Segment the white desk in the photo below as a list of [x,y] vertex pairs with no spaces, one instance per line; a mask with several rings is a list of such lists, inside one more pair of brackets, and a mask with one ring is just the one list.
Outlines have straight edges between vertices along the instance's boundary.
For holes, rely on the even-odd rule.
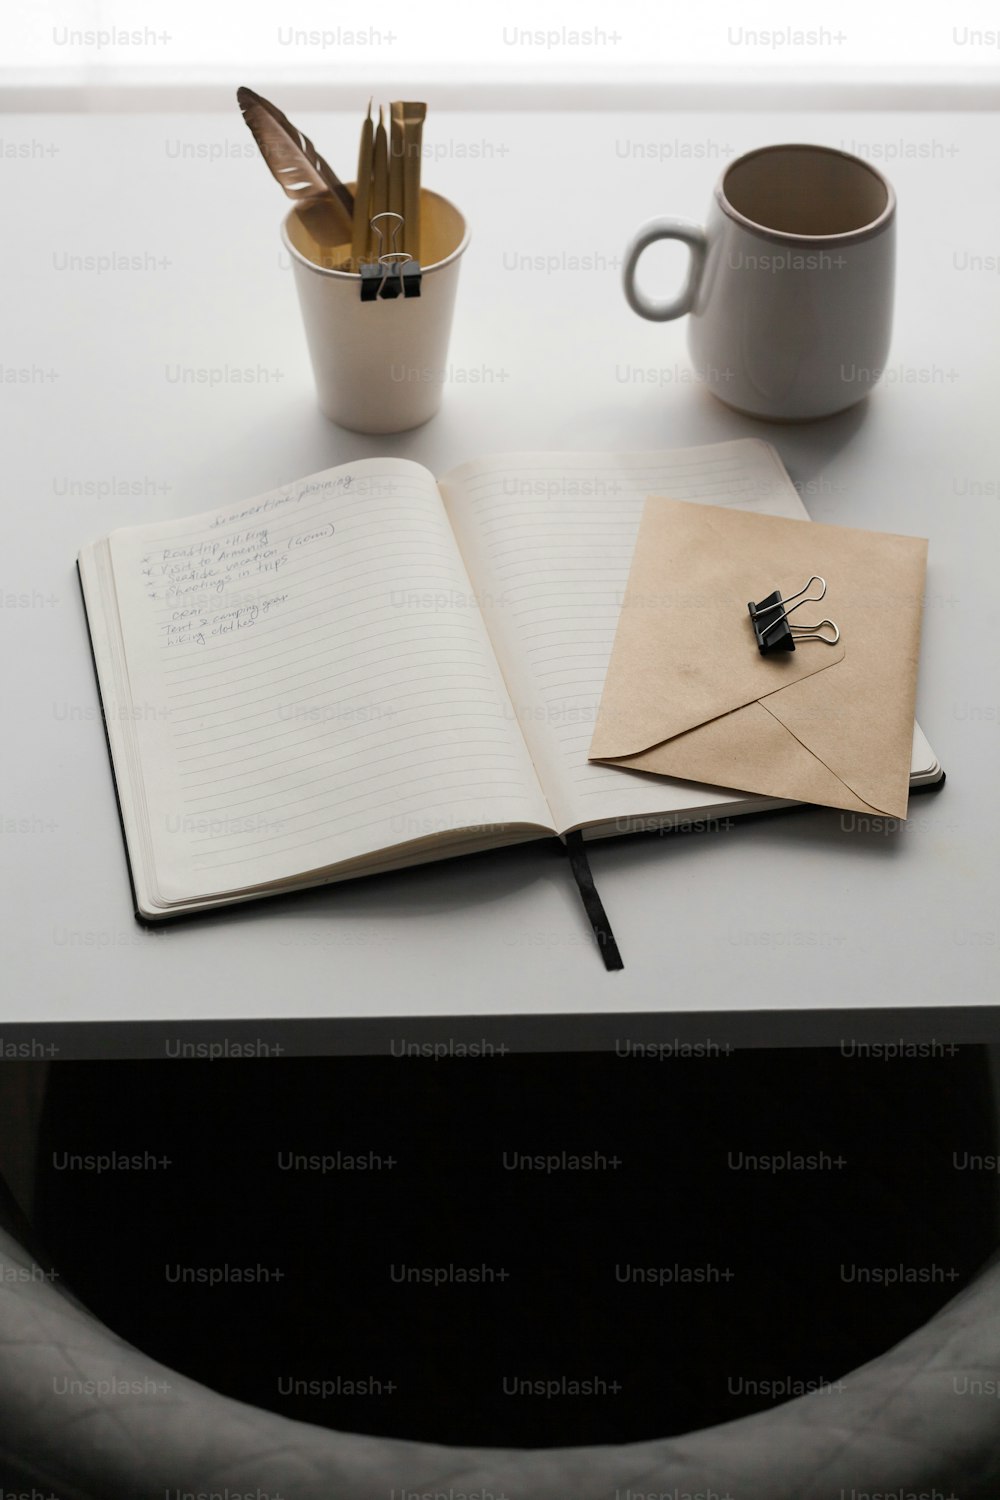
[[[713,1033],[698,1013],[740,1012],[745,1035],[774,1040],[784,1016],[802,1039],[836,1039],[844,1025],[823,1011],[925,1008],[984,1006],[997,999],[1000,698],[998,659],[1000,208],[994,187],[1000,123],[988,115],[436,115],[426,136],[443,154],[424,179],[466,209],[474,234],[462,273],[445,410],[422,431],[375,440],[337,430],[317,413],[292,279],[277,236],[283,204],[234,108],[231,116],[5,116],[4,139],[2,612],[3,650],[3,1022],[295,1018],[567,1017],[545,1036],[572,1047],[598,1034],[570,1016],[598,1017],[606,1041],[624,1013],[693,1013],[691,1035]],[[384,452],[414,458],[438,473],[471,456],[504,449],[663,448],[749,435],[774,440],[816,520],[928,535],[932,543],[918,717],[949,775],[941,794],[916,798],[903,833],[849,831],[835,812],[806,810],[703,837],[622,841],[593,850],[594,871],[627,963],[623,974],[604,973],[564,862],[553,848],[532,847],[339,887],[150,933],[135,925],[73,560],[80,543],[115,527],[226,504],[340,461]],[[733,415],[692,383],[681,324],[651,325],[630,314],[619,287],[619,256],[633,227],[660,211],[701,217],[719,170],[738,151],[779,139],[811,139],[869,153],[893,178],[900,201],[900,271],[890,380],[865,407],[821,424],[778,428]],[[355,147],[356,118],[329,114],[300,122],[345,172]],[[253,383],[179,384],[176,366],[263,370]],[[101,273],[70,257],[135,256],[140,268]],[[646,274],[677,277],[682,254],[665,248]],[[537,257],[557,257],[558,271],[523,268]],[[990,1035],[985,1009],[972,1024]]]

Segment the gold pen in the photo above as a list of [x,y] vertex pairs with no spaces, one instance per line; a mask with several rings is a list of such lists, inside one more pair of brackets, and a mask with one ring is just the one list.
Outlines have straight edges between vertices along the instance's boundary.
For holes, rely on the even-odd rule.
[[[401,102],[390,103],[389,166],[389,211],[404,217],[404,194],[405,148]],[[401,247],[403,237],[398,241]]]
[[404,247],[416,260],[421,261],[421,230],[420,189],[423,122],[426,114],[426,104],[417,102],[402,102],[401,111],[404,151],[404,181],[403,185],[404,203]]

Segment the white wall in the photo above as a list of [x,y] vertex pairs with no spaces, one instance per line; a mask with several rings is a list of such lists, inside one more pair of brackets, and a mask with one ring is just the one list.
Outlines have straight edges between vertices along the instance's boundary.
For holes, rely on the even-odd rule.
[[386,0],[348,8],[325,0],[150,0],[4,0],[0,16],[0,108],[51,107],[123,102],[130,107],[231,107],[231,88],[243,80],[317,108],[322,103],[355,107],[369,86],[382,94],[409,80],[438,103],[599,105],[623,97],[647,107],[741,104],[749,89],[803,103],[818,89],[824,103],[837,94],[864,107],[949,103],[984,108],[1000,99],[1000,11],[984,0],[887,5],[868,0],[841,0],[833,7],[811,0],[762,0],[757,7],[726,0],[666,4],[659,0],[510,0],[499,6],[478,0]]

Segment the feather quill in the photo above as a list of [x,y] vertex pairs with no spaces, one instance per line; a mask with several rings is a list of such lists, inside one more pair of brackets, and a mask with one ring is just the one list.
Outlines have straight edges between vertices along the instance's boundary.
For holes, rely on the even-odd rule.
[[354,201],[353,196],[306,136],[273,104],[247,87],[239,87],[237,99],[244,118],[272,174],[288,196],[303,206],[313,200],[330,198],[342,211],[344,239],[350,240]]

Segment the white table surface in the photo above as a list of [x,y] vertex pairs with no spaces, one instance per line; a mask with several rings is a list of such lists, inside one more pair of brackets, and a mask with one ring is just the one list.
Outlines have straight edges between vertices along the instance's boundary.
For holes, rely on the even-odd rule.
[[[998,999],[998,918],[1000,414],[1000,199],[995,191],[1000,122],[992,115],[435,114],[424,138],[441,152],[423,179],[465,208],[474,234],[462,272],[444,410],[426,428],[394,438],[366,438],[336,429],[318,414],[290,271],[277,236],[284,205],[234,107],[232,116],[1,116],[2,137],[2,602],[4,697],[2,827],[3,1025],[61,1021],[307,1018],[499,1017],[513,1039],[521,1017],[565,1016],[547,1035],[563,1046],[588,1045],[584,1020],[661,1013],[707,1032],[699,1014],[743,1016],[741,1032],[766,1042],[786,1021],[800,1040],[831,1039],[845,1010],[881,1015],[894,1035],[908,1006],[936,1019]],[[773,440],[816,520],[929,536],[931,559],[917,715],[949,776],[940,794],[915,798],[905,831],[846,829],[836,811],[805,810],[708,836],[620,841],[593,849],[593,869],[627,963],[621,974],[604,973],[564,862],[553,847],[530,847],[347,885],[149,932],[135,924],[74,566],[78,545],[118,527],[228,504],[332,464],[381,453],[416,459],[438,473],[476,455],[511,449],[650,449],[750,436]],[[634,227],[657,212],[701,218],[717,174],[734,153],[780,139],[825,142],[869,155],[893,178],[901,207],[897,319],[888,381],[864,407],[821,424],[775,427],[731,414],[693,383],[682,324],[650,325],[629,312],[619,286],[621,250]],[[336,114],[297,120],[348,177],[357,118]],[[266,370],[252,383],[178,384],[175,366]],[[650,252],[647,282],[677,280],[681,251]],[[69,257],[135,256],[138,268],[98,271]],[[523,268],[531,257],[555,257],[559,270]]]

